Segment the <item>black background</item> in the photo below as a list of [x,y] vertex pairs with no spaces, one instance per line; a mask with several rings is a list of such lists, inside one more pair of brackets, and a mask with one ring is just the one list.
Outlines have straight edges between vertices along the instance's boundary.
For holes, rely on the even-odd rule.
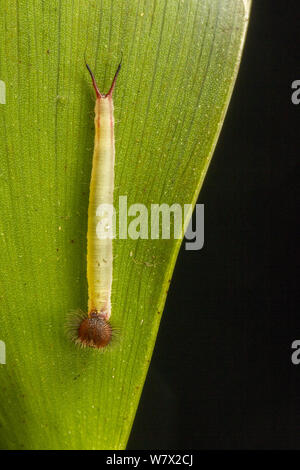
[[300,107],[291,103],[291,83],[300,77],[299,46],[300,2],[258,0],[253,2],[251,16],[243,58],[231,103],[219,141],[198,202],[205,204],[205,247],[199,252],[181,250],[170,289],[152,361],[127,449],[269,449],[300,448],[300,367],[291,363],[291,343],[300,337],[300,316],[298,311],[299,233],[297,226],[299,203],[299,169],[298,160]]

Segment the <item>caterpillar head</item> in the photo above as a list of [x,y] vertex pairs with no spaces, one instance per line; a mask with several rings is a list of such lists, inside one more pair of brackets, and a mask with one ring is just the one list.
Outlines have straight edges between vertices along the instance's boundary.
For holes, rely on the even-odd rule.
[[109,346],[111,346],[112,339],[116,336],[118,330],[113,328],[106,315],[102,312],[95,310],[90,311],[88,315],[84,312],[80,310],[70,312],[67,319],[66,328],[67,334],[71,340],[81,347],[90,347],[104,351]]
[[104,315],[96,311],[92,311],[88,316],[82,320],[79,326],[78,331],[78,339],[75,341],[83,346],[93,347],[98,349],[106,347],[112,340],[113,332],[111,325]]

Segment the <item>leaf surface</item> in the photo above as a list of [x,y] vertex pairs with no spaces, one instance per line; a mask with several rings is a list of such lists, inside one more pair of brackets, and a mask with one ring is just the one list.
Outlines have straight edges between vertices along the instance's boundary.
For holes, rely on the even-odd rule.
[[181,240],[126,240],[114,240],[113,321],[120,331],[119,339],[109,352],[102,354],[94,350],[79,350],[66,338],[64,327],[67,313],[75,308],[87,309],[86,254],[87,213],[94,135],[94,94],[84,62],[85,54],[102,91],[107,91],[122,53],[123,64],[114,95],[116,148],[115,205],[118,206],[119,196],[127,196],[128,207],[135,203],[143,204],[150,210],[151,204],[195,204],[224,119],[238,69],[248,21],[250,2],[245,0],[73,0],[0,0],[0,78],[6,85],[6,104],[0,103],[0,265],[0,338],[6,344],[6,364],[0,365],[0,444],[4,449],[125,449],[150,361],[174,265]]

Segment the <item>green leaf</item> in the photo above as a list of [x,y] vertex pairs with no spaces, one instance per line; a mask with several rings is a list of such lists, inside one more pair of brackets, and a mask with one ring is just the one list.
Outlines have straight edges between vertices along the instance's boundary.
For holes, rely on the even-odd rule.
[[143,203],[149,210],[152,203],[195,203],[222,125],[238,69],[249,15],[250,0],[73,0],[2,0],[0,27],[1,48],[0,77],[6,88],[6,104],[0,103],[1,140],[0,145],[0,258],[1,270],[0,293],[0,338],[6,345],[6,364],[0,365],[0,440],[2,448],[51,449],[125,449],[151,357],[174,265],[181,240],[114,240],[113,321],[120,329],[119,340],[105,355],[91,349],[79,350],[65,337],[64,326],[67,313],[74,308],[87,309],[86,254],[87,212],[94,134],[93,114],[94,94],[84,62],[85,53],[102,91],[107,91],[123,51],[123,64],[115,92],[116,176],[115,203],[121,195],[128,197],[128,204]]

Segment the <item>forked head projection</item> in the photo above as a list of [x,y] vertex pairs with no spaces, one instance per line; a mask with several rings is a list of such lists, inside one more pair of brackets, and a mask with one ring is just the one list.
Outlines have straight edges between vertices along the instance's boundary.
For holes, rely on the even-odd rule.
[[122,62],[122,57],[121,60],[118,66],[111,84],[111,86],[108,92],[109,93],[104,94],[100,92],[93,73],[90,68],[86,61],[86,66],[90,74],[92,80],[93,86],[95,90],[97,98],[105,98],[111,96],[112,96],[113,91],[115,86],[118,75],[121,68]]

